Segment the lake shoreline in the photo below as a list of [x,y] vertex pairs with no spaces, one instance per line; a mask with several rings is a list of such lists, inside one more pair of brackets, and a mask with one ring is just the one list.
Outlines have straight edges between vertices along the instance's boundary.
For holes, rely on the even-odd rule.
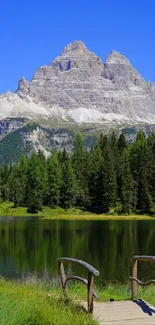
[[34,217],[46,219],[57,220],[86,220],[91,221],[96,220],[100,221],[101,220],[105,221],[112,220],[119,220],[125,221],[125,220],[129,221],[136,220],[150,220],[155,221],[155,217],[152,217],[148,215],[135,215],[131,214],[131,215],[101,214],[96,214],[83,211],[82,210],[73,208],[74,209],[65,210],[61,208],[58,207],[54,209],[52,209],[49,207],[43,207],[45,208],[41,211],[37,211],[39,212],[37,214],[27,213],[27,208],[25,207],[21,207],[13,208],[13,203],[7,202],[2,202],[4,203],[0,203],[0,218],[3,217],[3,218],[8,217]]
[[81,324],[90,325],[96,325],[97,323],[90,314],[87,314],[83,311],[82,311],[77,302],[74,295],[72,299],[65,299],[62,294],[62,290],[61,287],[55,288],[51,288],[50,282],[46,283],[45,282],[35,283],[37,284],[22,282],[20,281],[0,279],[0,294],[1,298],[0,319],[0,324],[13,324],[42,325],[40,324],[49,325],[49,324],[56,325],[70,325],[74,324],[77,325]]
[[[0,282],[1,305],[0,316],[3,321],[3,324],[31,324],[40,325],[42,324],[46,325],[51,324],[55,325],[59,324],[64,325],[68,324],[69,325],[76,324],[95,325],[99,324],[92,317],[92,315],[86,313],[79,308],[80,300],[87,301],[87,290],[84,286],[77,284],[68,288],[68,298],[65,298],[62,293],[62,289],[60,285],[52,288],[50,282],[29,283],[12,280],[5,280],[3,277]],[[100,289],[95,288],[100,297],[99,302],[106,302],[112,299],[115,301],[127,300],[131,300],[131,282],[125,285],[120,283],[114,285],[110,284]],[[148,302],[155,306],[155,289],[153,285],[147,288],[138,287],[137,298]]]

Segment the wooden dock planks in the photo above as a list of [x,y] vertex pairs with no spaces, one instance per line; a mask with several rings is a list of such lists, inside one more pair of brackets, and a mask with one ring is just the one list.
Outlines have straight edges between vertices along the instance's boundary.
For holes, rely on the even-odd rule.
[[127,300],[128,301],[104,302],[94,302],[94,308],[93,317],[98,321],[100,325],[150,325],[154,324],[155,325],[155,307],[152,306],[146,302],[142,300],[129,301]]

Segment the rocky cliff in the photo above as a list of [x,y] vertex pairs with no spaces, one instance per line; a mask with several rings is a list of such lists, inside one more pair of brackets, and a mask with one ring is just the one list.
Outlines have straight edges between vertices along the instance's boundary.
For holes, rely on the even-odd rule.
[[86,48],[83,42],[76,41],[67,45],[61,55],[55,58],[53,62],[49,65],[40,67],[36,72],[30,82],[27,81],[23,78],[20,79],[16,93],[7,92],[6,94],[0,96],[0,119],[10,117],[22,117],[32,119],[36,121],[44,120],[55,124],[60,123],[84,123],[105,124],[109,123],[118,124],[127,123],[125,124],[140,123],[150,123],[155,122],[155,86],[150,82],[146,82],[133,67],[128,59],[124,55],[112,50],[105,63],[97,56]]

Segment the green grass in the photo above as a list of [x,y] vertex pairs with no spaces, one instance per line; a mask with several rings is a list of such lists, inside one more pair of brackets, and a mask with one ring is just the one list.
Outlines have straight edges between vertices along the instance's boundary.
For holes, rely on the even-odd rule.
[[[114,283],[116,284],[109,283],[104,286],[99,288],[95,288],[96,293],[99,295],[99,302],[106,302],[110,301],[111,298],[117,301],[131,299],[131,294],[132,296],[131,289],[131,283],[127,284]],[[71,298],[78,299],[79,296],[82,300],[86,299],[86,288],[79,283],[75,283],[77,284],[72,285],[69,290],[69,294]]]
[[[114,301],[131,300],[132,298],[132,293],[131,282],[130,282],[126,284],[115,283],[115,284],[111,283],[107,284],[104,286],[99,288],[95,288],[96,293],[99,295],[99,302],[107,302],[111,300],[109,299],[114,299]],[[154,284],[146,287],[137,286],[137,299],[142,299],[155,306],[155,288]],[[69,290],[68,291],[69,296],[73,299],[77,299],[86,300],[86,288],[79,283],[75,283],[77,284],[70,286]]]
[[15,282],[6,281],[2,279],[0,282],[0,325],[74,325],[94,325],[98,323],[93,320],[91,316],[85,313],[73,299],[64,299],[60,293],[55,289],[49,290],[49,288],[44,287],[41,285],[24,284]]
[[[122,284],[118,283],[114,284],[109,284],[107,285],[103,288],[99,290],[100,301],[109,301],[111,298],[115,300],[115,301],[126,300],[131,300],[132,298],[132,293],[131,284],[130,282],[127,284]],[[142,299],[155,306],[155,286],[153,285],[151,285],[146,287],[138,286],[137,287],[137,299]]]
[[[23,283],[19,281],[7,281],[2,278],[0,281],[0,325],[73,325],[97,325],[98,323],[92,319],[91,315],[88,314],[83,311],[78,304],[79,300],[86,300],[87,295],[86,288],[80,284],[72,285],[68,287],[68,298],[63,298],[61,287],[52,287],[50,283],[40,282],[33,284],[29,282]],[[111,297],[115,300],[124,300],[131,299],[131,284],[123,284],[117,283],[115,284],[109,284],[102,288],[96,290],[100,297],[100,301],[109,301]],[[150,303],[155,306],[155,287],[154,285],[144,288],[138,286],[138,293],[137,298],[140,298]]]
[[0,217],[6,217],[10,216],[17,217],[28,217],[32,216],[37,217],[41,217],[45,219],[52,219],[73,220],[155,220],[155,218],[148,215],[112,215],[100,214],[100,215],[82,211],[82,210],[76,208],[68,209],[70,210],[65,210],[59,207],[52,209],[49,207],[44,207],[43,211],[40,211],[36,214],[31,214],[27,213],[27,209],[28,208],[24,207],[13,208],[13,203],[7,202],[4,202],[0,203]]

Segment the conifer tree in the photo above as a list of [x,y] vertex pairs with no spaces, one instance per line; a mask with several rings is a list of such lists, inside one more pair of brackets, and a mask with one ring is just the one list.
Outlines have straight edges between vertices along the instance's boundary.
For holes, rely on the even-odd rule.
[[92,208],[96,208],[98,209],[101,207],[102,203],[102,177],[103,159],[102,152],[100,147],[99,142],[97,142],[95,148],[92,148],[88,155],[88,182],[89,194],[90,204]]
[[151,176],[150,173],[150,168],[151,152],[144,134],[141,130],[138,133],[135,141],[131,148],[131,170],[135,181],[137,185],[137,207],[136,205],[137,210],[142,212],[143,213],[149,213],[151,208],[152,208],[152,197],[151,192],[150,181],[149,181]]
[[21,184],[21,192],[22,200],[21,204],[24,205],[25,205],[26,192],[27,182],[27,175],[28,163],[27,158],[23,155],[22,155],[19,161],[18,168],[18,177]]
[[119,161],[119,150],[118,146],[117,137],[115,133],[116,132],[113,132],[110,140],[110,144],[113,157],[114,162],[114,166],[116,171],[117,172]]
[[2,175],[3,169],[0,165],[0,202],[4,201],[3,200],[2,193],[2,186],[3,176]]
[[123,150],[126,149],[127,149],[127,143],[125,137],[123,133],[121,133],[118,139],[118,143],[117,141],[118,147],[120,154],[122,154]]
[[61,177],[61,170],[57,152],[54,148],[51,153],[51,157],[49,158],[47,163],[48,173],[48,203],[50,207],[54,208],[54,207],[59,205],[60,201],[60,195]]
[[108,212],[111,206],[115,206],[117,198],[117,189],[116,174],[115,170],[114,165],[110,144],[106,136],[101,136],[100,139],[99,144],[100,142],[100,148],[101,148],[104,161],[102,168],[102,178],[101,176],[102,182],[102,187],[101,191],[102,195],[102,201],[101,208],[102,208],[104,212]]
[[39,151],[37,155],[38,164],[40,172],[41,178],[41,186],[42,198],[42,202],[43,204],[47,204],[48,200],[48,177],[47,166],[47,162],[45,157],[43,153],[44,152]]
[[120,197],[120,172],[121,174],[120,170],[121,162],[120,163],[121,158],[121,154],[118,146],[118,140],[116,136],[115,132],[113,132],[111,138],[110,142],[112,154],[113,160],[113,165],[116,173],[117,187],[117,196]]
[[6,163],[3,168],[2,166],[1,176],[2,174],[2,181],[1,185],[2,189],[2,197],[4,201],[9,201],[10,188],[9,183],[10,168]]
[[78,133],[75,140],[72,155],[72,164],[74,171],[74,172],[76,179],[77,190],[76,199],[76,204],[79,206],[83,206],[87,204],[88,202],[88,193],[87,174],[87,155],[84,149],[84,145],[82,136]]
[[27,195],[26,200],[28,208],[28,212],[32,213],[36,213],[38,210],[42,210],[43,200],[44,195],[43,191],[44,185],[42,179],[42,177],[40,167],[38,164],[38,162],[37,155],[34,153],[32,153],[28,161],[27,180],[27,187],[26,191]]
[[60,157],[62,173],[62,180],[60,190],[60,201],[61,207],[66,208],[64,209],[70,208],[75,204],[76,200],[76,184],[74,172],[73,170],[69,156],[65,149],[64,149]]
[[23,187],[23,183],[21,181],[19,171],[19,166],[16,162],[16,165],[13,167],[9,176],[9,185],[10,189],[9,196],[9,200],[14,203],[14,208],[23,204],[24,196]]
[[133,199],[133,192],[134,186],[133,179],[130,168],[130,160],[129,153],[127,149],[124,149],[124,150],[121,157],[120,166],[121,166],[120,169],[121,173],[120,174],[120,195],[122,206],[122,212],[129,214],[131,214],[130,213],[132,209]]

